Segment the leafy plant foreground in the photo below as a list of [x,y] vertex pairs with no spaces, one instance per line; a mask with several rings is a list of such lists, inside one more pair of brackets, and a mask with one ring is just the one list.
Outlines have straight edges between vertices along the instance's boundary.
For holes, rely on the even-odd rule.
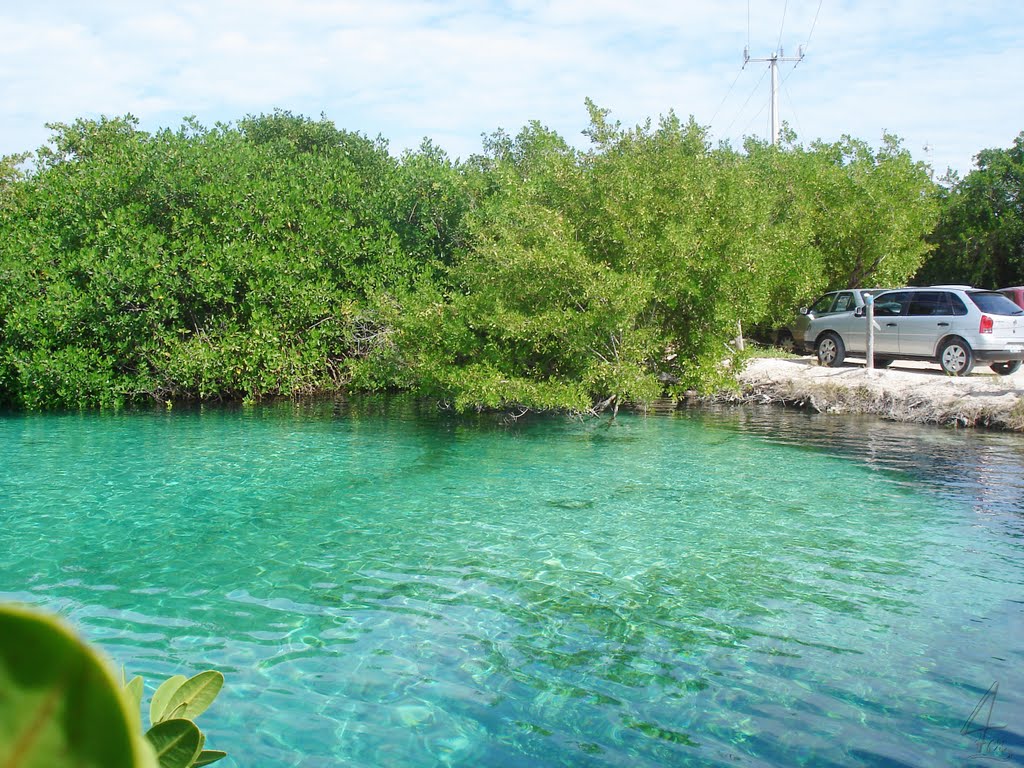
[[210,706],[222,687],[224,675],[211,669],[188,679],[177,675],[163,682],[154,693],[149,707],[151,727],[143,731],[140,709],[145,687],[141,676],[119,686],[110,671],[108,660],[57,618],[26,606],[0,603],[0,765],[12,768],[196,768],[217,762],[227,755],[222,751],[205,749],[205,735],[193,721]]

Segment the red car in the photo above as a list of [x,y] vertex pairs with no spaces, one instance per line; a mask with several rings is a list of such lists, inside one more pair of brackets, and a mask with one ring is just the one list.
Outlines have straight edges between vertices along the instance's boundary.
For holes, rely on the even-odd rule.
[[1022,308],[1024,308],[1024,286],[1017,286],[1000,289],[998,292],[1006,296],[1016,304]]

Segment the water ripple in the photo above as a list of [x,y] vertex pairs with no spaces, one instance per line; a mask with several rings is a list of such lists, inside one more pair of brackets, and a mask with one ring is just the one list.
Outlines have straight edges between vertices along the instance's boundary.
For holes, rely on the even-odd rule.
[[[937,765],[964,762],[973,746],[959,729],[993,680],[1000,680],[999,722],[1024,721],[1024,600],[1024,447],[1017,438],[755,409],[619,418],[615,424],[550,420],[503,426],[404,412],[287,408],[160,415],[9,417],[0,423],[0,599],[39,603],[68,617],[151,687],[160,677],[214,666],[227,674],[229,685],[203,725],[236,764],[390,766]],[[1009,752],[1024,754],[1007,730]]]

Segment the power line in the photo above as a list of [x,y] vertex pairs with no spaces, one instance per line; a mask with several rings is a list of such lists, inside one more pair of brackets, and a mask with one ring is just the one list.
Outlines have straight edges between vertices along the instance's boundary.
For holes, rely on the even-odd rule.
[[730,130],[740,116],[755,93],[760,86],[767,72],[766,68],[762,73],[761,77],[736,115],[725,130],[724,134],[728,135]]
[[[749,45],[744,51],[744,65],[750,61],[756,61],[769,62],[771,74],[770,104],[771,108],[770,133],[771,143],[777,146],[780,126],[778,99],[778,65],[782,62],[796,62],[795,67],[804,56],[804,45],[799,46],[797,57],[785,57],[781,46],[789,0],[785,1],[777,46],[769,57],[752,59],[749,54]],[[820,9],[822,0],[819,0],[818,12]],[[749,16],[749,0],[748,1],[748,18]],[[814,27],[812,22],[812,33]],[[815,23],[817,18],[816,12]]]
[[788,0],[785,1],[781,24],[780,25],[780,30],[778,42],[775,50],[781,50],[781,44],[782,38],[785,22],[786,14],[788,7]]
[[778,101],[778,63],[783,62],[796,61],[804,56],[801,45],[798,57],[784,57],[780,48],[773,52],[770,57],[753,59],[749,57],[749,53],[745,51],[745,61],[755,61],[768,62],[771,75],[770,97],[771,111],[771,124],[770,135],[772,144],[777,146],[780,123]]
[[716,117],[719,112],[738,81],[739,78],[743,71],[744,67],[742,67],[737,73],[736,77],[716,110],[712,117],[710,122],[713,124]]
[[[823,2],[823,0],[820,0],[807,38],[802,48],[802,49],[805,54],[809,47],[810,41],[814,31]],[[784,79],[783,82],[787,79],[792,72],[799,64],[802,59],[802,57],[796,61],[791,69]]]
[[793,65],[793,67],[788,70],[782,79],[780,84],[785,84],[785,83],[802,60],[806,52],[805,48],[801,45],[798,50],[800,51],[800,56],[797,57]]
[[795,109],[795,105],[791,96],[788,90],[785,86],[785,78],[782,82],[783,89],[798,130],[798,134],[803,134],[803,129]]
[[[820,11],[822,6],[823,0],[819,0],[818,8],[817,9],[812,24],[810,32],[804,46],[805,52],[809,45],[810,41],[813,34]],[[749,30],[748,32],[748,40],[749,38]]]
[[741,133],[741,136],[746,135],[748,130],[754,123],[762,114],[766,108],[767,104],[762,104],[762,107],[758,111],[748,122]]

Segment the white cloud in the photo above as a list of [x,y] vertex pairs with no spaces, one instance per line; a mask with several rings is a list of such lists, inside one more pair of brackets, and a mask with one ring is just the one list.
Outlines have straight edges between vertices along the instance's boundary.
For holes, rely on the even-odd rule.
[[767,123],[768,80],[758,83],[766,64],[751,62],[741,73],[743,46],[760,59],[782,45],[789,56],[810,39],[807,58],[795,69],[783,67],[782,114],[806,141],[849,133],[877,144],[884,128],[904,136],[906,146],[922,160],[926,141],[936,166],[969,170],[972,155],[986,146],[1008,146],[1024,123],[1015,80],[1024,63],[1024,12],[1015,0],[965,4],[954,0],[852,3],[835,0],[729,0],[723,3],[657,0],[633,4],[614,0],[339,0],[208,0],[174,0],[152,7],[122,0],[76,3],[41,0],[0,11],[6,44],[0,51],[0,153],[34,148],[47,139],[44,122],[133,112],[146,128],[174,127],[190,113],[209,125],[280,107],[317,118],[322,112],[342,128],[388,137],[397,152],[428,137],[461,157],[478,150],[480,135],[502,127],[513,133],[534,118],[576,143],[587,121],[583,101],[589,96],[627,125],[674,110],[711,126],[713,138],[740,143],[744,131],[763,134]]

